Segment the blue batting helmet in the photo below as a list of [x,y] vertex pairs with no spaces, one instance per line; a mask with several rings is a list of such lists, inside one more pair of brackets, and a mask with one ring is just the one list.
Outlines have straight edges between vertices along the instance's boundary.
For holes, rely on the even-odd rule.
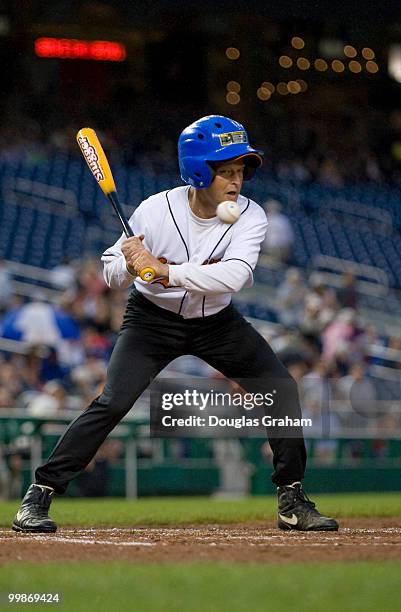
[[255,171],[262,163],[262,152],[254,149],[249,145],[248,136],[243,126],[239,123],[226,117],[218,115],[211,115],[199,119],[182,131],[178,143],[178,154],[181,177],[184,182],[196,188],[207,188],[213,180],[213,171],[209,163],[239,159],[244,159],[246,167],[244,174],[244,180],[249,180],[253,175]]

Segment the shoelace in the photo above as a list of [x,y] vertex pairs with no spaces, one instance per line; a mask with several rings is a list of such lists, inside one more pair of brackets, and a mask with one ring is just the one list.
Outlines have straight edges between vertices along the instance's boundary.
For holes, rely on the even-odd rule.
[[36,498],[36,499],[29,500],[29,505],[33,506],[37,512],[42,511],[45,515],[48,510],[49,510],[50,504],[49,496],[44,492],[41,492]]
[[294,502],[297,498],[301,501],[307,504],[312,509],[314,509],[316,505],[313,501],[309,499],[309,498],[302,488],[298,488],[300,489],[297,489],[294,497]]
[[48,516],[47,509],[40,505],[35,505],[35,507],[38,519],[39,518],[47,518]]

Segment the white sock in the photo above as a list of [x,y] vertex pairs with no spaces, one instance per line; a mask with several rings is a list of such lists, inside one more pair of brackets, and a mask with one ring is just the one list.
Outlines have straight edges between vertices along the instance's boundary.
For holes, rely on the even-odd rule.
[[50,491],[54,491],[54,489],[53,488],[49,486],[36,483],[35,482],[36,486],[42,487],[40,488],[45,489],[49,489]]
[[[280,485],[283,486],[294,488],[295,485],[301,485],[301,481],[296,481],[291,484],[289,485]],[[278,489],[281,487],[279,486],[276,488]]]

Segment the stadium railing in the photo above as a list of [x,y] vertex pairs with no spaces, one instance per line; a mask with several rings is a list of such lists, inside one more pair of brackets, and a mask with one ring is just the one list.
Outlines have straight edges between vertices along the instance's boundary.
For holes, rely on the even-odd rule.
[[[220,439],[201,438],[149,439],[149,420],[125,418],[111,436],[121,440],[124,446],[124,456],[112,466],[108,494],[135,498],[139,495],[176,494],[212,494],[221,490],[230,473],[231,484],[233,475],[247,474],[246,478],[241,478],[243,493],[266,494],[270,489],[271,454],[265,437]],[[399,490],[398,476],[401,465],[401,426],[378,430],[355,422],[354,414],[343,412],[342,420],[350,419],[348,426],[325,434],[316,432],[306,437],[309,457],[308,483],[312,491],[345,491],[354,486],[355,490],[369,490],[370,486],[379,490]],[[34,470],[48,454],[67,424],[78,415],[74,412],[53,417],[35,417],[16,410],[3,411],[0,416],[0,446],[6,454],[23,452],[25,457],[23,468],[23,487],[28,485],[34,476]],[[223,451],[224,460],[218,459]]]

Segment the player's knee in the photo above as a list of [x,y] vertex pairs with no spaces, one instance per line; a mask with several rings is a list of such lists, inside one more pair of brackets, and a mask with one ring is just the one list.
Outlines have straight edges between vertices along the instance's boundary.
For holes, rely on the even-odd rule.
[[279,397],[282,402],[290,403],[297,402],[299,397],[298,389],[298,385],[296,381],[286,369],[283,369],[279,376],[275,378],[275,382],[274,386],[275,390],[275,394]]
[[95,401],[98,406],[103,408],[111,419],[119,421],[131,409],[133,402],[126,395],[119,395],[112,392],[111,388],[106,385],[101,395]]

